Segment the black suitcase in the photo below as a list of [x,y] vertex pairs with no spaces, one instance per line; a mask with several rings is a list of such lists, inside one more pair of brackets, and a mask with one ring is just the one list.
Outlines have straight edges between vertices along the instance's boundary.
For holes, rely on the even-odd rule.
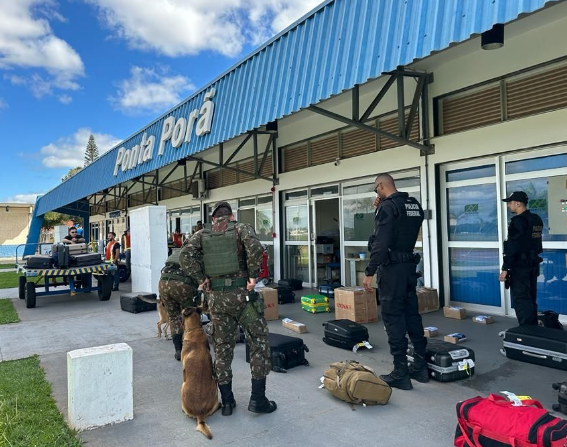
[[28,269],[50,269],[52,265],[52,257],[48,255],[31,255],[26,258],[26,265]]
[[98,253],[86,253],[88,254],[71,255],[71,265],[79,267],[84,266],[96,265],[102,263],[101,255]]
[[138,295],[143,295],[155,299],[158,297],[154,294],[149,293],[131,292],[133,293],[122,294],[120,298],[120,302],[121,308],[124,311],[136,314],[142,312],[157,310],[157,303],[148,303],[138,298]]
[[323,284],[318,287],[319,294],[326,296],[328,298],[334,298],[335,292],[334,292],[336,288],[344,287],[339,283],[329,283],[327,284]]
[[57,244],[57,249],[56,266],[61,269],[68,268],[70,264],[70,259],[69,246],[66,244]]
[[295,302],[295,295],[290,287],[277,285],[276,289],[278,293],[278,303],[281,304],[286,304]]
[[562,383],[553,383],[552,386],[553,389],[558,391],[558,404],[552,404],[552,410],[561,412],[567,415],[567,381]]
[[559,313],[549,310],[538,312],[538,322],[539,326],[543,326],[543,327],[563,330],[563,326],[559,321]]
[[346,349],[352,349],[357,344],[369,340],[369,335],[368,330],[365,326],[347,319],[340,319],[338,320],[331,320],[323,323],[324,328],[324,334],[323,341],[328,345]]
[[[440,382],[451,382],[472,377],[475,369],[475,355],[473,350],[469,348],[464,348],[460,346],[440,340],[429,339],[426,350],[426,359],[428,366],[430,378]],[[414,358],[413,345],[408,346],[408,362],[413,364]]]
[[285,286],[289,287],[294,291],[303,289],[302,280],[296,279],[282,279],[278,281],[278,286]]
[[504,334],[503,352],[508,358],[544,366],[565,370],[567,370],[567,332],[554,329],[537,326],[520,326],[506,330]]
[[[306,366],[310,364],[305,358],[305,352],[309,352],[308,348],[303,342],[301,338],[278,334],[270,333],[268,335],[271,352],[272,370],[276,372],[286,373],[288,369],[302,365]],[[250,363],[250,351],[249,344],[246,342],[246,362]]]

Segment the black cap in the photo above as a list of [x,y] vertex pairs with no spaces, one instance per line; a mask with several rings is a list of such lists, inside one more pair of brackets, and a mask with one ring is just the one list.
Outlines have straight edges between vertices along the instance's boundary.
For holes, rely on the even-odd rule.
[[212,217],[216,217],[215,214],[219,208],[228,208],[228,211],[229,209],[231,214],[232,214],[232,210],[231,206],[228,202],[224,201],[220,201],[222,202],[217,202],[213,208],[212,213]]
[[514,201],[521,202],[527,205],[528,203],[528,197],[526,193],[522,191],[514,191],[506,198],[501,200],[504,202],[509,202]]

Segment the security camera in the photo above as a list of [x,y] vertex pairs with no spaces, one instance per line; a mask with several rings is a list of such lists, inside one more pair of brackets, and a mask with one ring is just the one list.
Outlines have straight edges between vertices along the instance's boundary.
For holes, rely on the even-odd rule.
[[340,159],[338,158],[336,158],[334,164],[334,166],[339,166],[340,164]]

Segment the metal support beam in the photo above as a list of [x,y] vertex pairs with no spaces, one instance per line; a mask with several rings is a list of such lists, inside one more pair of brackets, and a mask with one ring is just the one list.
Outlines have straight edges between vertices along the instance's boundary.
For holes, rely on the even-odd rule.
[[423,88],[427,77],[421,76],[419,78],[417,86],[415,91],[406,126],[404,134],[405,138],[409,139],[415,118],[419,105],[420,98],[422,94]]
[[379,93],[369,106],[360,119],[359,122],[364,122],[367,120],[388,91],[396,79],[396,75],[392,74]]
[[275,136],[271,135],[270,134],[268,142],[265,149],[261,163],[257,171],[257,173],[259,176],[262,172],[266,162],[268,153],[269,153],[271,144],[274,137]]
[[200,163],[196,163],[193,173],[188,183],[187,184],[186,191],[188,191],[190,186],[192,183],[196,175],[200,165]]
[[272,139],[272,180],[274,185],[278,183],[279,182],[278,177],[277,160],[278,160],[276,144],[277,134],[275,134]]
[[176,164],[169,172],[161,181],[159,185],[160,186],[162,186],[167,180],[176,170],[180,165],[181,164]]
[[423,86],[421,100],[422,98],[422,112],[421,116],[422,126],[422,139],[425,145],[428,147],[429,151],[421,153],[424,155],[434,153],[434,149],[430,142],[431,137],[430,128],[429,100],[429,84],[432,78],[432,74],[426,77],[426,81]]
[[360,107],[359,103],[360,97],[360,91],[359,86],[360,85],[356,84],[353,89],[352,92],[352,118],[355,122],[360,120],[359,114],[360,116]]
[[[244,140],[241,143],[235,150],[232,155],[228,158],[224,164],[214,164],[217,166],[227,166],[232,160],[252,137],[252,133],[248,133]],[[202,160],[197,158],[196,158],[198,160]]]
[[[204,164],[210,165],[219,168],[223,168],[235,172],[247,175],[249,176],[254,174],[241,169],[235,168],[231,166],[224,165],[220,165],[217,163],[203,159],[198,158],[193,156],[186,156],[186,159],[199,162],[199,163]],[[266,180],[272,182],[272,179],[258,175],[254,177]]]
[[223,159],[224,145],[221,141],[221,143],[219,143],[219,164],[222,165],[223,165]]
[[405,107],[404,84],[404,76],[397,74],[397,98],[398,120],[398,135],[401,137],[405,137]]
[[258,173],[258,136],[255,132],[253,135],[253,156],[254,154],[253,163],[253,167],[254,177],[257,177]]

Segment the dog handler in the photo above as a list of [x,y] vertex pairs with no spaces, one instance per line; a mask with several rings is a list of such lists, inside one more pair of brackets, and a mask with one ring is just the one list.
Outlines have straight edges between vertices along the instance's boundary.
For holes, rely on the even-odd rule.
[[252,391],[248,410],[255,413],[270,413],[276,410],[276,403],[267,399],[265,395],[266,378],[271,368],[270,352],[267,324],[263,316],[263,304],[254,291],[255,280],[258,276],[262,261],[263,247],[251,226],[235,222],[231,206],[226,202],[218,202],[212,212],[213,223],[194,234],[181,251],[180,258],[181,268],[206,290],[210,292],[207,298],[211,314],[215,355],[214,371],[222,399],[222,414],[226,416],[231,415],[236,404],[232,390],[232,373],[231,364],[233,359],[235,343],[234,335],[239,323],[244,330],[250,346],[250,366],[252,378]]

